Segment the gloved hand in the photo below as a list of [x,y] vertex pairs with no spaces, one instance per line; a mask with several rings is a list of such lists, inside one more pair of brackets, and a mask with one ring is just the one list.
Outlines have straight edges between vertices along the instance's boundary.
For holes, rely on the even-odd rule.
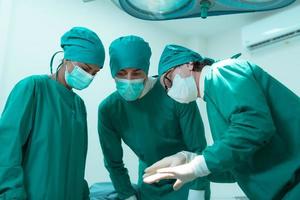
[[[144,182],[149,184],[160,181],[160,180],[165,179],[177,179],[174,185],[173,184],[173,189],[176,190],[180,189],[185,183],[192,181],[197,178],[200,177],[208,175],[210,172],[207,167],[203,156],[201,154],[200,156],[196,156],[192,161],[186,164],[181,165],[174,167],[168,167],[160,169],[159,168],[164,165],[162,165],[156,166],[156,173],[151,175],[145,175],[143,180]],[[170,164],[170,162],[167,163]]]
[[137,200],[137,197],[134,195],[130,196],[131,197],[124,199],[127,200]]
[[169,167],[174,167],[180,165],[185,164],[189,162],[195,157],[197,156],[197,154],[190,152],[185,151],[181,151],[171,156],[166,157],[150,166],[151,167],[146,168],[144,172],[145,172],[143,178],[145,178],[148,176],[155,174],[158,169]]

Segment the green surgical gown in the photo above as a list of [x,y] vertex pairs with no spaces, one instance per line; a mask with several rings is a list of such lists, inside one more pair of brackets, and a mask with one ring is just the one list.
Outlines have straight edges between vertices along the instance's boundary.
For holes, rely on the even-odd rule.
[[41,76],[31,76],[19,82],[12,91],[8,99],[0,120],[0,200],[22,199],[35,200],[77,200],[88,199],[88,187],[84,178],[85,164],[87,149],[87,129],[85,105],[80,97],[57,82],[44,75]]
[[[139,159],[139,179],[138,183],[140,190],[140,195],[142,200],[182,200],[187,199],[188,191],[189,187],[187,186],[177,192],[173,191],[172,184],[175,180],[163,181],[152,185],[144,184],[142,180],[144,169],[159,160],[183,150],[197,152],[201,152],[206,146],[203,123],[199,111],[195,102],[188,104],[179,104],[166,95],[165,91],[158,80],[152,89],[143,97],[135,101],[125,101],[116,91],[108,97],[99,105],[99,112],[98,131],[106,167],[109,171],[112,182],[121,199],[127,198],[135,193],[131,185],[127,170],[124,166],[123,159],[123,152],[121,144],[122,139],[135,153]],[[190,189],[201,190],[207,189],[207,198],[209,198],[209,182],[200,179],[191,186]]]
[[245,61],[232,59],[220,62],[212,66],[212,69],[206,77],[205,84],[205,92],[204,99],[207,104],[207,111],[212,134],[214,140],[214,144],[206,148],[203,153],[208,167],[212,173],[212,175],[220,173],[231,173],[241,188],[250,199],[260,200],[277,199],[287,199],[291,200],[296,196],[300,198],[300,188],[299,184],[300,178],[300,98],[279,82],[256,65]]

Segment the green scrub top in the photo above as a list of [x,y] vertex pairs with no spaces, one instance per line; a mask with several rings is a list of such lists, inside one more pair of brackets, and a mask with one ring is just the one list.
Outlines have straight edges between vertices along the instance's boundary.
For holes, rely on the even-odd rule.
[[87,149],[87,131],[86,112],[84,103],[80,97],[46,75],[40,76],[31,76],[19,82],[12,91],[8,99],[0,120],[0,200],[15,199],[21,200],[23,199],[38,200],[80,200],[89,198],[88,186],[84,178],[85,164]]
[[229,59],[218,63],[212,66],[210,73],[206,77],[205,82],[204,99],[207,104],[207,111],[212,134],[214,140],[214,144],[205,149],[203,153],[209,169],[212,173],[212,175],[220,173],[230,173],[238,183],[241,188],[250,199],[264,200],[273,199],[296,199],[292,197],[300,197],[299,180],[300,182],[300,98],[279,82],[256,65],[242,60]]
[[[109,171],[112,182],[121,199],[125,199],[136,193],[131,185],[127,170],[124,166],[123,159],[123,152],[121,144],[122,139],[135,153],[139,159],[139,179],[138,183],[142,200],[177,200],[183,200],[187,198],[189,187],[187,186],[177,192],[173,191],[172,185],[174,180],[163,181],[152,185],[144,184],[142,178],[144,173],[144,169],[159,160],[183,150],[200,153],[206,146],[203,123],[195,101],[189,104],[179,104],[166,95],[165,91],[158,80],[152,89],[142,98],[135,101],[125,101],[116,91],[107,97],[99,106],[99,112],[98,131],[106,167]],[[206,190],[209,199],[209,181],[200,179],[189,188],[197,190]]]

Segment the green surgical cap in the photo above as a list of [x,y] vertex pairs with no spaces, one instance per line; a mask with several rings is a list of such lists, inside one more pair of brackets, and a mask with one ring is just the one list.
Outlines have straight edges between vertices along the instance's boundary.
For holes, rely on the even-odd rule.
[[151,52],[151,50],[148,43],[146,42],[141,38],[137,36],[130,35],[130,36],[121,37],[117,39],[112,42],[109,48],[110,61],[110,65],[111,73],[112,77],[115,77],[117,73],[121,70],[129,68],[134,68],[143,70],[146,74],[148,74],[150,62]]
[[86,28],[82,27],[74,27],[63,35],[61,39],[61,47],[63,48],[64,52],[64,59],[68,59],[68,60],[80,62],[88,64],[94,64],[100,67],[101,69],[103,66],[105,57],[105,53],[103,45],[96,33]]
[[207,62],[207,64],[211,64],[215,61],[209,58],[203,58],[200,54],[182,46],[176,45],[167,45],[164,50],[160,58],[158,70],[159,75],[161,75],[168,71],[170,69],[179,65],[180,65],[191,62],[199,62],[204,63],[202,62]]

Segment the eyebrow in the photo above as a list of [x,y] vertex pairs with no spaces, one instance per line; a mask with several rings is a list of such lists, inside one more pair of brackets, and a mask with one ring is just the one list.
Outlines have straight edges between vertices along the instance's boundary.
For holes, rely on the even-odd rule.
[[[142,72],[144,71],[140,69],[137,69],[133,70],[133,72]],[[127,73],[126,69],[124,69],[122,70],[118,71],[121,72]]]
[[135,69],[134,72],[142,72],[142,70],[140,69]]
[[85,63],[82,64],[86,65],[89,69],[93,69],[91,66]]

